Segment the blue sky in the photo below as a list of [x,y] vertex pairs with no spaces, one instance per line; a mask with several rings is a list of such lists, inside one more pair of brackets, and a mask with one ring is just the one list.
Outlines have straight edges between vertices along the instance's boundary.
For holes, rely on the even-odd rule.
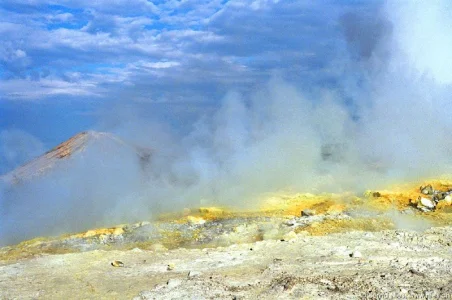
[[40,141],[46,150],[80,131],[92,128],[104,129],[101,115],[117,112],[119,103],[126,105],[138,103],[140,112],[145,117],[162,119],[177,126],[212,109],[229,89],[246,93],[276,74],[297,85],[307,87],[334,84],[331,74],[331,64],[344,49],[342,17],[349,12],[358,15],[374,14],[380,2],[358,1],[290,1],[264,0],[242,1],[157,1],[136,0],[98,1],[2,0],[0,7],[0,120],[0,148],[16,158],[0,160],[4,171],[38,153],[31,148],[20,155],[13,155],[15,145],[26,143],[23,139],[13,142],[5,138],[11,130],[20,131]]

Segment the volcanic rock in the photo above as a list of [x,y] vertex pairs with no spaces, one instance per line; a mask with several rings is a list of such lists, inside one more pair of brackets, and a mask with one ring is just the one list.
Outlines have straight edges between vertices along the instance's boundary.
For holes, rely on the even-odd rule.
[[420,197],[419,202],[421,205],[427,208],[432,209],[436,206],[435,205],[430,199],[422,197]]
[[362,253],[361,252],[356,250],[357,251],[353,251],[350,255],[350,257],[356,258],[360,258],[362,257]]
[[311,209],[306,209],[301,212],[301,216],[314,216],[316,213],[316,211]]
[[94,144],[102,144],[109,146],[103,149],[105,152],[112,150],[107,148],[116,147],[127,148],[134,152],[144,168],[150,161],[152,150],[139,147],[129,144],[112,134],[104,132],[86,131],[78,134],[65,141],[39,157],[0,177],[0,179],[6,182],[17,184],[38,177],[42,176],[58,166],[60,162],[77,155],[83,152]]

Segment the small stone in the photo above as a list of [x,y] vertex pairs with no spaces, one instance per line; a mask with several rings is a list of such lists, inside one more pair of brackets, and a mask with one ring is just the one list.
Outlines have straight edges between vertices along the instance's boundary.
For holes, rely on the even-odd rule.
[[178,279],[169,279],[167,282],[167,287],[171,289],[176,287],[182,284],[182,280]]
[[362,257],[362,253],[361,252],[356,250],[357,251],[353,251],[350,255],[350,257],[356,258],[360,258]]
[[451,205],[452,203],[452,197],[451,195],[447,195],[444,199],[444,203],[445,202],[449,205]]
[[445,199],[445,197],[449,195],[448,194],[447,192],[437,192],[436,194],[435,192],[434,199],[436,199],[436,203],[437,202],[441,200]]
[[431,210],[431,209],[421,206],[417,208],[419,208],[419,210],[421,210],[423,212],[430,212]]
[[428,199],[429,198],[420,197],[419,201],[421,205],[422,205],[427,208],[432,209],[436,206],[435,205],[432,200]]
[[292,220],[286,221],[284,224],[287,226],[291,227],[296,225],[297,223],[298,222],[294,219]]
[[174,270],[175,266],[175,264],[173,263],[171,263],[167,265],[167,271],[171,271]]
[[374,191],[370,190],[368,190],[364,192],[364,197],[369,198],[369,197],[373,197],[378,198],[376,197],[381,197],[381,193],[379,192]]
[[114,261],[112,261],[111,264],[113,267],[124,267],[124,263],[120,261],[116,260]]
[[425,274],[421,272],[414,269],[409,269],[409,272],[412,274],[417,275],[423,277],[425,277]]
[[316,211],[311,209],[306,209],[301,212],[301,216],[306,216],[304,217],[310,216],[314,216],[316,213]]
[[191,271],[188,273],[188,277],[190,278],[193,277],[200,276],[202,273],[198,271]]
[[421,186],[420,189],[421,193],[425,195],[429,195],[433,194],[433,189],[431,185],[426,185],[428,186]]

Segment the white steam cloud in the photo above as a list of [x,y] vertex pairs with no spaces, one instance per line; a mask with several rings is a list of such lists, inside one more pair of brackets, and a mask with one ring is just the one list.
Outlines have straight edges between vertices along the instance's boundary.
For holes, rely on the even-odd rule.
[[427,2],[394,2],[387,3],[380,14],[371,17],[348,13],[341,20],[347,50],[331,64],[331,72],[338,84],[336,88],[315,87],[307,94],[277,76],[250,94],[231,92],[224,97],[221,107],[213,114],[202,116],[185,136],[174,135],[162,125],[156,125],[146,121],[135,121],[131,118],[115,132],[131,144],[153,149],[150,163],[143,169],[134,152],[111,145],[95,144],[80,155],[66,160],[63,165],[49,175],[26,184],[3,187],[0,191],[0,244],[10,243],[37,235],[52,234],[146,219],[159,212],[206,204],[251,206],[261,194],[289,188],[295,191],[361,191],[365,188],[374,188],[393,180],[412,179],[449,172],[452,160],[452,141],[449,137],[452,127],[451,109],[452,95],[452,40],[449,34],[452,24],[450,5],[447,1]]
[[29,160],[42,154],[45,150],[43,143],[35,137],[28,133],[18,129],[13,129],[9,130],[4,130],[0,131],[0,174],[5,172],[16,166],[24,163]]

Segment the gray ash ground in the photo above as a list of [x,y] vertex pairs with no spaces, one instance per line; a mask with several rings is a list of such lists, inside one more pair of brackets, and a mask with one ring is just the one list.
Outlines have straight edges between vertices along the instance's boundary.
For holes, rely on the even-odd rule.
[[[33,242],[22,247],[21,251],[29,250],[30,255],[6,259],[16,248],[10,247],[1,249],[3,259],[0,263],[0,299],[414,299],[452,299],[452,226],[433,227],[424,231],[396,230],[367,231],[363,230],[329,234],[322,236],[313,236],[302,230],[295,234],[296,229],[322,222],[353,218],[346,214],[336,214],[293,218],[237,218],[210,221],[202,224],[148,223],[127,226],[125,231],[118,234],[70,237]],[[161,242],[165,242],[165,232],[178,233],[180,245],[169,250]],[[62,254],[31,250],[64,248],[68,253]]]

